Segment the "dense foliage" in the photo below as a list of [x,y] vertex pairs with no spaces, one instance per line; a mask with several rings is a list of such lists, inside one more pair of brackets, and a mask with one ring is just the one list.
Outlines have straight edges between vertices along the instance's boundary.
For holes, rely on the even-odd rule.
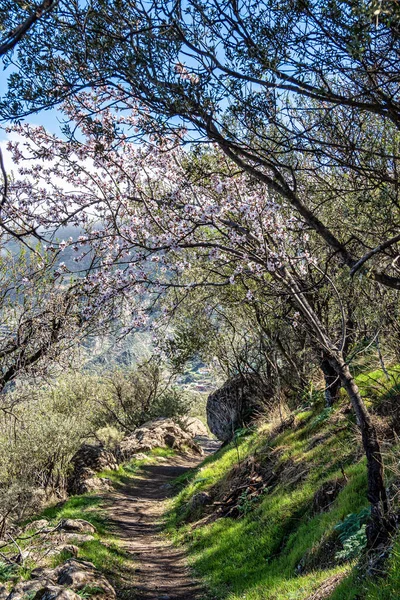
[[[195,362],[209,365],[220,378],[255,372],[267,384],[277,405],[297,410],[318,387],[324,390],[326,406],[314,425],[324,423],[346,392],[359,429],[366,458],[367,496],[372,513],[364,532],[358,527],[355,545],[386,543],[397,524],[386,486],[379,423],[371,413],[371,398],[357,384],[356,375],[371,357],[390,381],[390,366],[399,360],[399,169],[400,87],[398,7],[396,2],[262,0],[190,0],[179,2],[99,0],[88,2],[58,0],[37,5],[5,2],[0,53],[11,75],[0,108],[15,173],[7,173],[0,155],[3,188],[0,203],[0,391],[7,432],[11,423],[23,423],[14,439],[24,464],[26,440],[42,435],[27,417],[49,401],[48,437],[54,439],[55,457],[40,457],[26,477],[45,487],[56,472],[64,473],[70,454],[84,436],[100,428],[108,444],[152,415],[181,413],[185,403],[176,387],[163,383],[159,367],[163,359],[174,377]],[[118,372],[92,383],[84,404],[100,385],[101,395],[90,404],[89,430],[83,418],[75,431],[76,405],[61,409],[72,418],[70,444],[58,439],[59,407],[43,383],[76,358],[76,347],[100,335],[115,333],[120,340],[139,331],[149,334],[160,361],[132,374]],[[65,121],[59,136],[21,119],[34,112],[57,105]],[[23,477],[18,463],[5,456],[3,477]],[[17,396],[33,386],[33,397],[24,403]],[[63,239],[64,228],[69,227],[70,237]]]

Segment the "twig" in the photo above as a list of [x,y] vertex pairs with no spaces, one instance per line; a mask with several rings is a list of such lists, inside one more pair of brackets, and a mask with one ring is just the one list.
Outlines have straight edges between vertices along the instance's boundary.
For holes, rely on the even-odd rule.
[[[24,560],[23,561],[22,551],[19,545],[16,541],[11,534],[7,534],[16,547],[19,553],[15,562],[23,564]],[[20,561],[19,559],[20,557]]]
[[8,182],[7,175],[4,163],[3,156],[1,148],[0,149],[0,170],[3,177],[4,182],[3,183],[3,188],[2,197],[0,203],[0,212],[3,207],[7,199],[8,191]]

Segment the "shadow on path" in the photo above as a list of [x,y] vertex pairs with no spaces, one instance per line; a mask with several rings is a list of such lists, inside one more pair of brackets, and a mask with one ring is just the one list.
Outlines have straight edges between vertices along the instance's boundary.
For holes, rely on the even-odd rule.
[[[114,493],[109,499],[108,512],[116,534],[120,538],[122,547],[134,560],[134,572],[122,578],[125,587],[118,592],[118,600],[136,599],[141,600],[199,600],[203,594],[198,582],[194,581],[187,566],[184,551],[171,545],[160,534],[160,519],[165,509],[164,502],[170,494],[169,483],[179,476],[198,465],[204,457],[179,456],[160,464],[144,466],[131,484]],[[219,444],[207,438],[200,438],[200,442],[206,455],[216,451]],[[134,581],[130,581],[133,575]]]

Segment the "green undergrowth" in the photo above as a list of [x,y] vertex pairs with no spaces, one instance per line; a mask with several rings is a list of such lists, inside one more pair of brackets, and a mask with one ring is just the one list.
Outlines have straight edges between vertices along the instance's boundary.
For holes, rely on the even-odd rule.
[[176,456],[177,452],[172,448],[163,448],[159,447],[161,448],[155,448],[150,451],[150,456],[156,457],[169,458]]
[[[37,518],[46,518],[53,527],[62,519],[83,519],[95,526],[96,530],[92,540],[84,542],[74,541],[75,545],[79,547],[79,558],[93,563],[96,567],[107,575],[114,577],[124,569],[128,569],[130,560],[127,554],[119,547],[108,519],[104,504],[104,498],[93,493],[79,496],[74,496],[62,503],[46,508]],[[30,579],[31,571],[37,566],[29,557],[22,566],[7,565],[0,562],[0,582],[5,583],[9,589],[18,581]],[[35,538],[35,529],[30,530],[29,525],[24,531],[23,537],[18,538],[18,544],[21,550],[27,549]],[[55,567],[72,557],[71,553],[64,551],[51,557],[49,567]],[[3,553],[13,552],[12,544],[2,549]]]
[[[87,494],[79,496],[73,496],[61,505],[50,507],[44,510],[41,517],[46,518],[54,525],[63,519],[83,519],[95,526],[96,530],[93,540],[75,543],[79,548],[79,558],[90,561],[100,570],[106,573],[116,573],[126,566],[128,559],[127,555],[120,549],[115,538],[112,526],[108,519],[105,507],[105,501],[103,497],[93,494]],[[52,559],[52,567],[63,563],[69,557],[61,553]]]
[[[62,504],[46,508],[40,516],[49,520],[54,525],[63,519],[84,519],[96,527],[95,539],[77,544],[79,548],[79,558],[90,561],[102,572],[115,574],[128,566],[128,555],[119,548],[112,525],[109,521],[105,505],[108,500],[101,495],[93,494],[86,494],[72,497]],[[176,454],[172,449],[157,448],[147,453],[145,457],[132,460],[119,466],[117,470],[105,470],[96,476],[101,477],[106,477],[117,487],[128,484],[138,475],[140,468],[147,464],[151,464],[161,457],[170,457]],[[53,567],[65,561],[65,557],[62,553],[53,559]]]
[[[118,587],[118,582],[122,574],[130,580],[134,579],[134,565],[132,559],[119,545],[112,523],[108,518],[107,509],[108,496],[92,493],[70,497],[64,502],[45,508],[40,515],[36,515],[31,521],[44,518],[48,520],[51,526],[56,526],[62,519],[82,519],[94,525],[96,532],[91,540],[81,542],[73,541],[79,548],[78,558],[91,562]],[[176,453],[173,449],[156,448],[146,454],[144,458],[134,459],[121,465],[115,470],[106,470],[96,475],[100,477],[107,477],[116,488],[130,483],[139,473],[141,467],[148,464],[152,464],[161,459],[173,457]],[[22,567],[15,566],[0,562],[0,582],[5,583],[11,588],[14,583],[21,579],[29,579],[32,570],[36,565],[28,559]],[[58,554],[51,557],[49,567],[55,567],[62,564],[72,556],[68,551],[62,551]],[[23,538],[18,540],[19,545],[22,550],[30,544],[31,540],[30,536],[35,535],[35,529],[29,530],[29,522],[27,522]],[[95,593],[88,589],[82,597],[89,597]],[[2,550],[6,552],[12,549],[11,545]],[[125,597],[123,591],[121,597]]]
[[[347,411],[345,401],[333,409],[325,409],[317,393],[317,402],[311,408],[296,414],[294,424],[278,434],[272,425],[265,425],[257,431],[238,436],[233,442],[203,462],[200,467],[176,480],[177,493],[166,517],[166,533],[178,543],[186,542],[195,573],[203,580],[211,598],[235,600],[242,598],[253,600],[305,600],[330,578],[338,582],[335,591],[328,597],[335,600],[400,598],[400,541],[396,541],[388,567],[387,577],[376,582],[362,576],[361,563],[365,564],[365,524],[368,516],[366,492],[366,465],[353,415]],[[222,518],[206,523],[217,507],[192,508],[191,499],[200,492],[208,492],[212,501],[221,500],[234,481],[238,486],[238,475],[248,467],[250,457],[263,466],[272,465],[279,476],[274,486],[266,489],[258,497],[248,500],[244,491],[239,498],[239,518]],[[334,499],[321,509],[316,502],[322,489],[333,483],[339,485]],[[398,463],[398,448],[386,450],[387,463]],[[390,387],[385,385],[382,393],[388,393]],[[374,382],[383,374],[377,373]]]
[[106,469],[98,473],[97,477],[109,479],[116,487],[128,484],[133,477],[135,477],[143,466],[155,463],[160,458],[170,458],[176,455],[176,450],[169,448],[155,448],[147,453],[145,457],[138,459],[133,459],[126,463],[120,464],[117,470]]
[[362,395],[369,406],[379,405],[394,396],[400,394],[400,365],[396,365],[385,370],[379,369],[358,375],[356,380]]

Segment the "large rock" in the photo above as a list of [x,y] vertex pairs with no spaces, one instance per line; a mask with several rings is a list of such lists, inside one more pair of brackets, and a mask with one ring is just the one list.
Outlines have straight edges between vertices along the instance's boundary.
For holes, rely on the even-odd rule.
[[104,576],[96,569],[92,563],[73,558],[68,560],[65,564],[58,568],[58,576],[57,583],[78,592],[87,588],[91,588],[94,593],[90,596],[93,598],[101,598],[105,600],[111,600],[117,597],[113,588]]
[[183,429],[193,437],[204,436],[208,436],[209,434],[208,430],[204,423],[198,418],[194,417],[186,417],[182,419],[182,423]]
[[30,531],[41,532],[46,533],[51,530],[50,524],[48,520],[46,519],[41,519],[30,522],[24,529],[24,531]]
[[98,489],[105,489],[100,479],[97,486],[93,484],[95,474],[105,469],[109,469],[114,470],[118,468],[118,464],[115,456],[104,448],[101,444],[84,444],[73,457],[71,461],[72,467],[72,471],[67,483],[67,490],[69,494],[81,494]]
[[70,558],[62,565],[54,569],[35,569],[32,573],[32,580],[18,583],[7,597],[7,600],[25,600],[29,598],[33,600],[75,600],[90,595],[91,600],[114,600],[116,596],[115,591],[108,581],[95,567],[92,563],[74,558]]
[[139,453],[149,451],[156,447],[165,448],[172,448],[180,451],[189,450],[202,455],[202,450],[193,439],[191,434],[185,431],[176,423],[170,419],[162,417],[146,423],[137,429],[120,443],[120,450],[122,455],[125,460],[130,458]]
[[97,477],[92,471],[92,474],[88,473],[88,478],[82,480],[79,486],[80,494],[83,494],[96,492],[100,492],[102,493],[107,492],[113,489],[112,483],[110,479],[102,477]]
[[47,586],[41,590],[34,596],[34,600],[81,600],[81,596],[77,594],[72,590],[66,589],[60,586]]
[[271,399],[271,391],[257,376],[248,374],[234,377],[226,382],[221,388],[217,390],[208,397],[206,411],[207,409],[207,420],[210,430],[217,438],[223,442],[231,440],[236,429],[242,427],[248,426],[253,420],[263,412]]
[[18,583],[13,589],[7,597],[7,600],[25,600],[28,598],[35,598],[37,593],[41,590],[48,585],[53,583],[54,581],[46,579],[42,580],[38,580],[26,581]]

